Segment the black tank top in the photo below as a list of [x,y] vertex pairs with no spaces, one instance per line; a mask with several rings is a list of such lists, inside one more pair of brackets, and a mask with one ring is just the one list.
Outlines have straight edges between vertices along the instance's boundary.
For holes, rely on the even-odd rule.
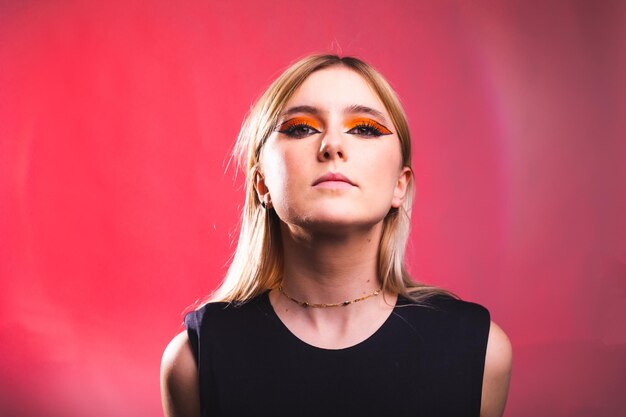
[[364,341],[344,349],[324,349],[307,344],[290,332],[274,312],[267,291],[243,305],[210,303],[186,315],[184,320],[198,367],[202,417],[243,416],[287,416],[291,417],[322,416],[413,416],[434,417],[479,416],[486,347],[490,323],[489,311],[477,304],[441,296],[432,297],[429,302],[432,307],[420,306],[400,296],[392,313],[376,332]]

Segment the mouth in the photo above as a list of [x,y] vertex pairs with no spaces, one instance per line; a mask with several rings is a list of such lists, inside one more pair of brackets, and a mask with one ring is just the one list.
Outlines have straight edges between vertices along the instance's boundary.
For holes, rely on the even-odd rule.
[[330,186],[334,185],[341,186],[355,186],[355,184],[349,179],[343,175],[339,173],[334,173],[330,172],[320,177],[313,182],[312,186]]

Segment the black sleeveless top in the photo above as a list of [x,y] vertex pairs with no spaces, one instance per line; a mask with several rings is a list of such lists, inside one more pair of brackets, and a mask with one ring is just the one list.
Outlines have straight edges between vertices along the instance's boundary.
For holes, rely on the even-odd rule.
[[202,416],[285,416],[294,417],[317,416],[413,416],[434,417],[479,416],[486,347],[490,324],[489,311],[480,305],[443,296],[429,298],[430,308],[418,305],[403,297],[399,297],[393,312],[380,328],[367,339],[351,347],[336,350],[314,347],[297,338],[280,320],[273,309],[267,291],[244,304],[210,303],[186,315],[184,320],[198,367]]

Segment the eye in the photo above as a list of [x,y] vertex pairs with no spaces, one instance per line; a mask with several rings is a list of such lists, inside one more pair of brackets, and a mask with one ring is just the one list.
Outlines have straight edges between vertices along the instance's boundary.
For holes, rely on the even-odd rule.
[[365,137],[380,137],[378,136],[393,134],[388,129],[376,122],[368,120],[360,121],[349,130],[346,133],[354,134]]
[[295,124],[288,124],[288,126],[283,125],[280,129],[279,132],[293,138],[303,138],[316,133],[320,133],[318,130],[306,123],[299,123]]
[[362,136],[370,136],[377,137],[382,135],[382,134],[379,130],[374,127],[363,125],[358,125],[346,133],[353,133]]
[[277,131],[292,138],[301,139],[321,132],[314,125],[307,120],[303,118],[296,118],[287,121],[281,125]]

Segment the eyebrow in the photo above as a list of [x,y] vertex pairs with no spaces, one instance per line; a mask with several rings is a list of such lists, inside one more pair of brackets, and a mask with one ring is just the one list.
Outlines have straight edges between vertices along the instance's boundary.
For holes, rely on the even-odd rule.
[[349,106],[344,109],[344,114],[351,114],[362,113],[369,114],[380,119],[383,123],[387,124],[388,123],[383,113],[375,109],[366,106],[354,104]]
[[[388,124],[388,122],[383,113],[377,110],[363,105],[354,104],[344,108],[343,113],[346,114],[352,114],[363,113],[371,115],[380,119],[383,123]],[[282,118],[298,113],[306,113],[318,116],[322,113],[317,107],[306,105],[301,105],[292,107],[280,114]]]
[[284,117],[292,115],[296,113],[307,113],[317,115],[319,115],[320,111],[315,107],[306,105],[302,105],[300,106],[296,106],[292,107],[285,111],[281,113],[280,117]]

